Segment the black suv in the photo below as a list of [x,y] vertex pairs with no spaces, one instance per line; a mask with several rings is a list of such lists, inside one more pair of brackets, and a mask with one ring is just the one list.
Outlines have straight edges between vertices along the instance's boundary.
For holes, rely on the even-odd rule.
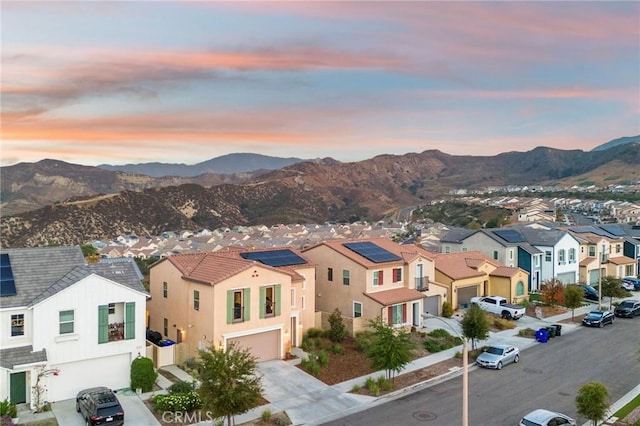
[[81,413],[87,425],[109,425],[120,426],[124,424],[124,411],[115,394],[112,390],[106,387],[96,387],[83,390],[79,392],[76,398],[76,411]]

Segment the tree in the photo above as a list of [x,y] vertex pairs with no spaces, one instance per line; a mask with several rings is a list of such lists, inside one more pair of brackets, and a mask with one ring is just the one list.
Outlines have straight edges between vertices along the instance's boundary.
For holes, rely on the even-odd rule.
[[630,295],[628,291],[622,288],[622,283],[620,278],[612,276],[606,276],[601,279],[600,287],[601,297],[609,297],[609,311],[612,307],[612,301],[613,297],[626,297]]
[[417,346],[410,340],[410,335],[404,328],[394,328],[389,324],[382,321],[380,317],[369,321],[369,326],[375,330],[366,353],[368,357],[372,359],[374,369],[385,369],[387,379],[393,380],[396,373],[402,370],[403,367],[411,361],[411,351]]
[[604,420],[610,405],[609,402],[609,392],[604,384],[597,382],[591,382],[581,386],[576,397],[576,405],[578,414],[583,416],[592,421],[594,426],[598,424],[599,421]]
[[339,343],[343,342],[346,336],[346,327],[342,318],[340,310],[337,307],[333,312],[328,319],[330,325],[330,329],[328,330],[327,335],[330,340],[335,343]]
[[154,368],[153,361],[149,358],[138,356],[132,363],[130,373],[130,388],[133,390],[140,389],[144,392],[150,392],[155,384],[158,374]]
[[468,309],[461,322],[463,336],[466,338],[471,340],[472,344],[472,350],[476,350],[476,339],[481,340],[488,338],[490,325],[486,314],[477,304],[471,304]]
[[563,304],[564,290],[565,286],[562,282],[555,278],[542,282],[541,289],[541,295],[542,301],[551,305],[559,305]]
[[564,289],[564,296],[563,294],[565,308],[566,307],[572,310],[572,322],[574,321],[574,317],[575,309],[582,306],[582,300],[584,296],[584,292],[583,289],[576,285],[567,285]]
[[257,405],[262,395],[262,389],[261,380],[256,371],[256,358],[245,348],[240,348],[231,343],[226,350],[218,350],[212,345],[206,349],[198,351],[200,359],[197,366],[197,376],[201,383],[198,392],[203,402],[203,407],[212,411],[215,416],[226,418],[228,425],[235,424],[234,416],[245,412]]

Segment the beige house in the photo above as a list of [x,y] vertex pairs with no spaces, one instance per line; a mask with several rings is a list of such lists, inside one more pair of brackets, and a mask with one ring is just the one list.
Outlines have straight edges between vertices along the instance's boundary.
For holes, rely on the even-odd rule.
[[598,284],[600,275],[605,276],[623,277],[636,275],[636,260],[624,255],[624,238],[612,238],[588,232],[571,232],[580,244],[580,251],[579,282],[594,285]]
[[520,268],[505,266],[479,251],[434,254],[435,266],[435,280],[447,286],[447,300],[456,309],[467,307],[472,297],[481,296],[503,296],[513,303],[518,303],[528,299],[527,285],[528,279],[528,273]]
[[420,326],[423,313],[428,312],[437,316],[441,311],[442,302],[447,298],[445,287],[434,281],[434,263],[429,253],[420,247],[412,245],[400,245],[384,238],[354,240],[340,239],[324,241],[303,251],[304,255],[317,265],[316,288],[316,309],[320,312],[322,326],[327,327],[327,318],[337,307],[340,311],[349,331],[353,333],[367,326],[368,321],[380,316],[383,321],[400,326]]
[[225,348],[232,343],[247,348],[261,361],[283,358],[290,349],[300,344],[304,330],[314,325],[315,266],[306,259],[298,250],[291,248],[273,248],[261,250],[241,249],[236,248],[210,253],[179,254],[167,257],[150,267],[150,287],[151,299],[148,303],[149,328],[162,334],[163,338],[186,344],[188,357],[197,356],[197,350],[212,344],[217,347]]

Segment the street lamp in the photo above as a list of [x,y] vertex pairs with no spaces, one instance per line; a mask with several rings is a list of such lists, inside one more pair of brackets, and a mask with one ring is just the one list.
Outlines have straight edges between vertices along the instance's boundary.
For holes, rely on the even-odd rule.
[[597,253],[599,262],[598,265],[599,265],[598,272],[598,310],[601,311],[602,309],[602,263],[607,250],[607,249],[603,244],[602,249],[602,253]]
[[437,319],[444,323],[448,327],[462,340],[463,350],[462,356],[463,360],[463,368],[462,405],[462,426],[468,426],[468,421],[469,417],[468,412],[468,398],[469,394],[468,381],[468,350],[467,339],[459,332],[455,329],[446,321],[440,317],[429,314],[426,314],[425,317]]

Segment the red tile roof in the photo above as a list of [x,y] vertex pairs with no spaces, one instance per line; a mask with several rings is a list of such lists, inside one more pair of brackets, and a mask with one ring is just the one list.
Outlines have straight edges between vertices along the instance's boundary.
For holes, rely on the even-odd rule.
[[435,269],[455,280],[477,277],[481,277],[487,275],[477,269],[484,263],[489,263],[496,266],[501,266],[483,253],[478,251],[469,251],[467,252],[444,253],[434,254],[435,265]]
[[409,289],[405,287],[393,289],[371,293],[365,293],[365,295],[383,306],[387,306],[410,301],[422,299],[424,298],[424,294],[413,289]]

